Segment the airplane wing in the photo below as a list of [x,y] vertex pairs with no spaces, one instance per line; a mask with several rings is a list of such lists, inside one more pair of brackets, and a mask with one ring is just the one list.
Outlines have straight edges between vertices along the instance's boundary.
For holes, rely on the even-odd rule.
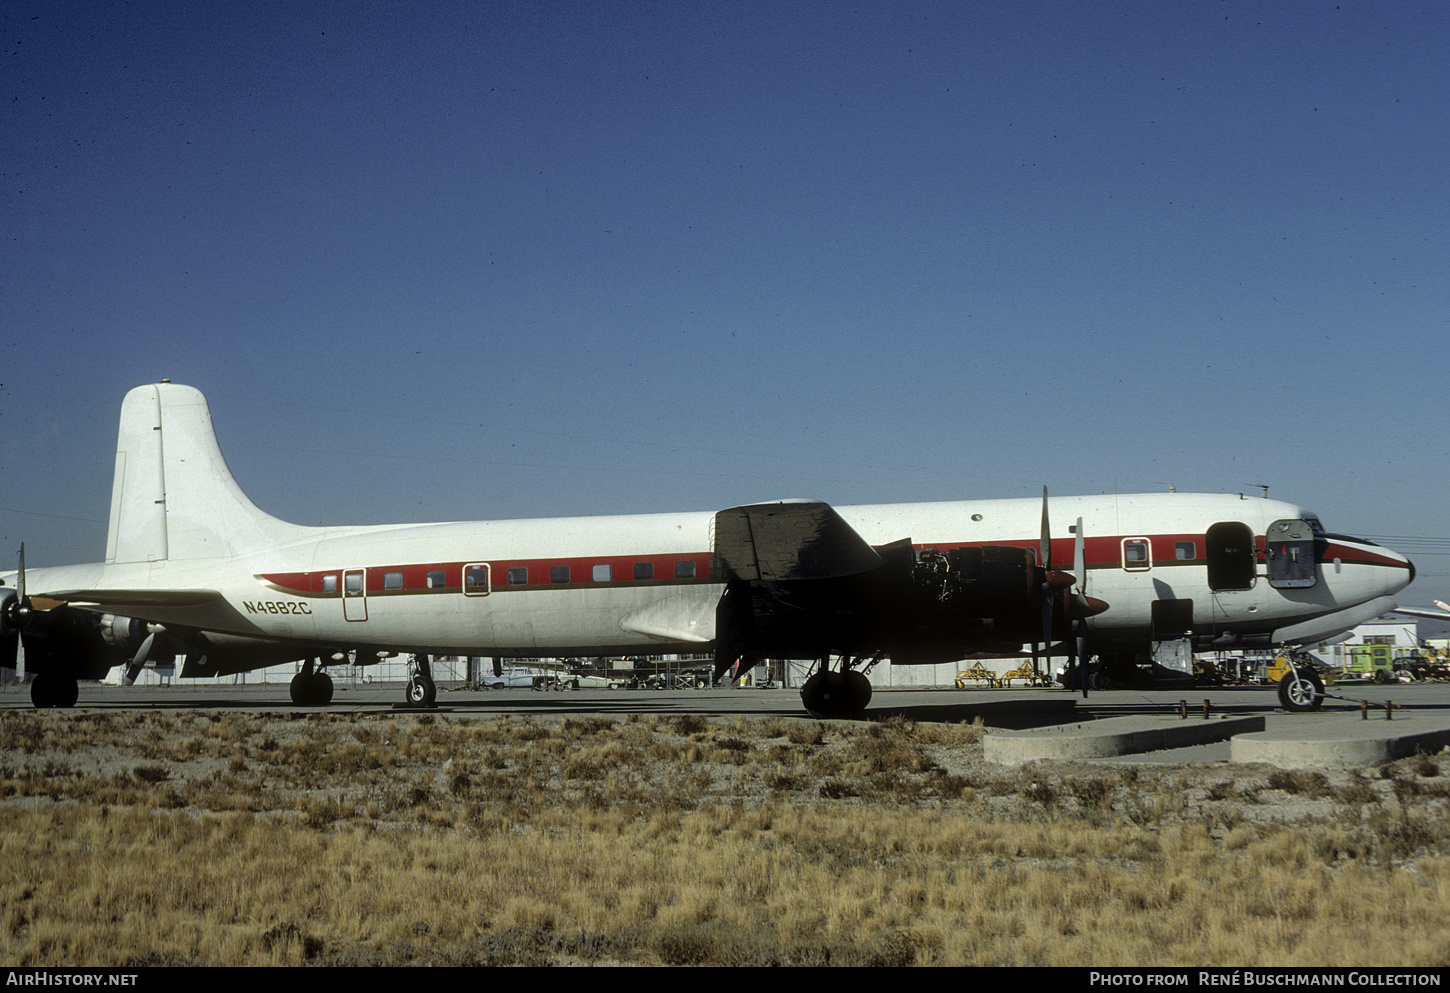
[[714,550],[728,580],[756,580],[768,582],[838,578],[866,572],[885,564],[880,555],[828,505],[817,501],[784,501],[776,503],[745,505],[716,513],[714,525]]
[[[713,522],[713,552],[726,584],[836,579],[867,572],[881,566],[885,560],[827,504],[813,501],[783,501],[774,503],[746,505],[718,512]],[[662,640],[708,643],[725,630],[723,653],[738,640],[738,630],[752,626],[750,600],[738,592],[731,601],[722,625],[718,598],[705,599],[689,593],[653,602],[627,615],[621,622],[622,629]]]
[[142,589],[91,589],[37,593],[33,599],[36,607],[43,609],[62,604],[84,607],[102,607],[122,610],[129,608],[136,610],[159,607],[188,607],[205,605],[221,598],[220,592],[206,589],[176,590]]
[[1450,605],[1436,599],[1435,604],[1440,609],[1434,610],[1427,608],[1404,608],[1398,607],[1392,612],[1410,616],[1436,620],[1450,621]]

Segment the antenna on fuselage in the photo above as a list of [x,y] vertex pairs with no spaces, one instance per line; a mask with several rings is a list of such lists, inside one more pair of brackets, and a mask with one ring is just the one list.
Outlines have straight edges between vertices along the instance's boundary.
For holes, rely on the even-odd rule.
[[1252,487],[1256,487],[1261,489],[1263,498],[1267,500],[1267,496],[1269,489],[1269,485],[1265,484],[1256,484],[1245,483],[1241,485]]
[[1173,482],[1157,481],[1154,485],[1163,485],[1167,486],[1170,493],[1177,493],[1176,486]]

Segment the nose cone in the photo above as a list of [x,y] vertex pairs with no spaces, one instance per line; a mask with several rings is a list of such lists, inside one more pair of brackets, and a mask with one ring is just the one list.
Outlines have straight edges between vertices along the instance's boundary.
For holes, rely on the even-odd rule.
[[1323,563],[1324,573],[1336,590],[1336,599],[1345,600],[1347,595],[1358,602],[1380,596],[1392,596],[1407,587],[1415,578],[1415,568],[1407,556],[1365,540],[1341,535],[1333,535],[1330,540]]

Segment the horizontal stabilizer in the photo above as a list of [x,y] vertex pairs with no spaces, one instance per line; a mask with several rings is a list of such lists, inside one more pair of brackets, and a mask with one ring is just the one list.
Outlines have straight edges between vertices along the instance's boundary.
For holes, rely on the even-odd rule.
[[839,578],[867,572],[883,565],[883,558],[828,505],[822,502],[803,501],[748,505],[717,512],[714,524],[714,551],[724,570],[726,580],[760,580],[770,582]]

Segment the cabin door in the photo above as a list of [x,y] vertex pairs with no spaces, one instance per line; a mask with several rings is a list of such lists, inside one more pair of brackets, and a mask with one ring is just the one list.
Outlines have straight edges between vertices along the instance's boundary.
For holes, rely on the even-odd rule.
[[367,621],[366,582],[366,569],[345,570],[343,574],[343,602],[345,621]]

